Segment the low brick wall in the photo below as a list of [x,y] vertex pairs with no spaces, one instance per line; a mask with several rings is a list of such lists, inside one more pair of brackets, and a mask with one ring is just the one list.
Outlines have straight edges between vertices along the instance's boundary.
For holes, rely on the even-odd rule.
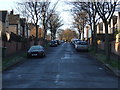
[[19,51],[27,49],[32,45],[34,45],[32,43],[34,42],[28,42],[27,44],[27,42],[24,44],[20,42],[10,41],[12,42],[3,42],[2,45],[3,46],[7,47],[6,48],[6,56],[9,55],[13,54]]
[[16,42],[5,42],[6,44],[7,49],[6,50],[6,55],[8,55],[16,52]]
[[[111,42],[111,52],[120,56],[120,42],[116,42],[115,41]],[[98,45],[98,49],[99,48],[103,50],[104,50],[104,42],[100,42]]]
[[[34,41],[22,43],[23,42],[18,42],[12,41],[10,42],[3,42],[2,44],[3,48],[5,45],[6,49],[6,56],[9,55],[13,54],[19,51],[29,49],[31,45],[32,47],[34,45]],[[45,43],[45,41],[44,40],[40,40],[38,44],[40,45],[44,45]]]

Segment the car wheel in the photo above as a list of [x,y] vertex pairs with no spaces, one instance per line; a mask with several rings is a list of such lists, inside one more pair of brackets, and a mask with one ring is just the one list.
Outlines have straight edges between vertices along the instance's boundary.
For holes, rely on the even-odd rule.
[[46,56],[44,52],[42,56],[45,57]]

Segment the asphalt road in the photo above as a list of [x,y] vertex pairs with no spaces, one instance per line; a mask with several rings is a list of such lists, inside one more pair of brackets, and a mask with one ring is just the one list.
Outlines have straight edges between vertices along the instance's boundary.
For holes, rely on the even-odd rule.
[[95,61],[92,57],[91,58],[87,52],[76,52],[75,50],[70,43],[65,43],[57,47],[50,47],[47,51],[47,56],[44,58],[33,58],[27,59],[23,62],[12,67],[8,70],[3,72],[3,88],[118,88],[119,81],[117,77],[112,74],[107,68],[96,60]]

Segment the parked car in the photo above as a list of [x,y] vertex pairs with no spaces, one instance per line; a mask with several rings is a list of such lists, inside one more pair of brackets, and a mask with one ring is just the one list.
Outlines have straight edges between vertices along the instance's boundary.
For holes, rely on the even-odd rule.
[[75,44],[75,49],[78,51],[88,51],[89,47],[87,42],[85,41],[80,41]]
[[56,41],[58,45],[60,45],[60,41],[58,40],[54,40]]
[[53,41],[50,41],[49,45],[52,46],[57,46],[58,44],[56,40],[51,40]]
[[71,42],[74,47],[76,46],[74,45],[78,44],[76,43],[82,41],[79,39],[74,39],[76,40],[72,40]]
[[64,43],[66,41],[62,40],[61,39],[61,43]]
[[27,52],[27,57],[30,58],[28,57],[40,56],[38,57],[42,56],[42,57],[46,56],[45,52],[44,47],[43,47],[40,45],[34,45],[36,46],[31,46],[29,50]]

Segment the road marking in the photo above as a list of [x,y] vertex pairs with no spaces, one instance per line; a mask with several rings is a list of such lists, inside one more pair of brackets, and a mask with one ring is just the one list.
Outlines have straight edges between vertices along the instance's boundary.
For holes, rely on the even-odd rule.
[[18,78],[21,78],[22,75],[17,75]]
[[64,42],[62,45],[62,48],[65,44]]
[[56,77],[55,83],[58,83],[60,76],[61,75],[57,74]]
[[71,58],[69,54],[65,54],[65,56],[63,57],[60,58],[62,59],[67,59]]
[[101,70],[103,70],[103,68],[98,68]]

